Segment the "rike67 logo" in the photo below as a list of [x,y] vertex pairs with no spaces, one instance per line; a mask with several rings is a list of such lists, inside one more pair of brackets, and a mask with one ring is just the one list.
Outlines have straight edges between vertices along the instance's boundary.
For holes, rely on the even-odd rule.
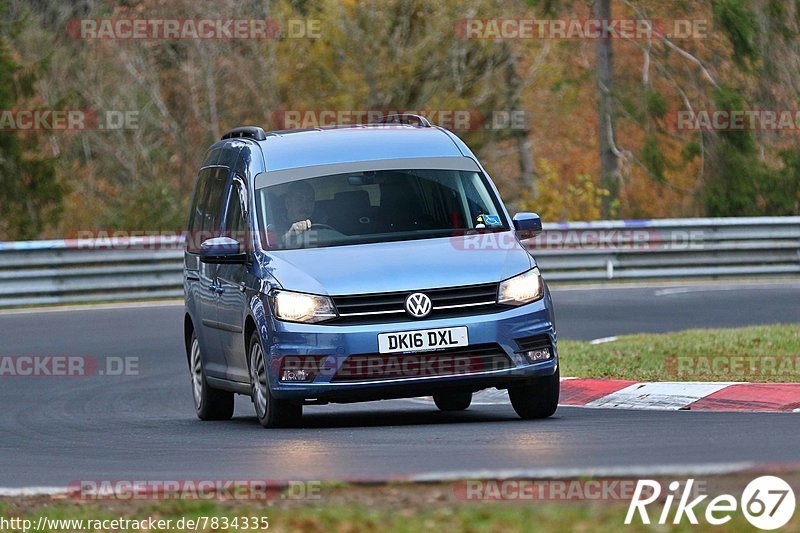
[[[700,495],[692,499],[697,493],[693,493],[694,479],[689,479],[683,485],[677,481],[670,482],[660,511],[649,506],[661,499],[663,490],[660,482],[653,480],[638,480],[624,523],[630,525],[637,513],[643,524],[651,524],[651,519],[659,525],[680,524],[685,520],[692,524],[700,524],[699,517],[704,519],[709,525],[721,525],[730,521],[735,513],[741,511],[752,526],[764,530],[775,530],[787,524],[793,516],[796,504],[794,491],[787,482],[777,476],[762,476],[750,482],[743,491],[740,500],[729,494],[718,495],[706,503],[703,512],[698,508],[709,495]],[[648,511],[654,512],[652,518]]]

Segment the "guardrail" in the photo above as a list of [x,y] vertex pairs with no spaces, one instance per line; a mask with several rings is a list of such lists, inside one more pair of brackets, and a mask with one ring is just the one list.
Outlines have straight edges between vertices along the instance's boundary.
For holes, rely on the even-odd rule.
[[800,276],[800,217],[754,217],[750,218],[713,218],[578,222],[545,224],[543,234],[528,243],[546,277],[550,281],[576,281],[708,278],[772,276]]
[[[551,282],[581,282],[621,280],[800,276],[800,217],[760,217],[756,218],[714,218],[546,223],[542,234],[525,242],[535,256],[546,279]],[[182,296],[182,274],[183,240],[181,235],[154,239],[105,240],[86,239],[0,243],[0,307],[125,300],[177,298]],[[488,239],[485,246],[503,246]]]
[[95,240],[86,239],[0,243],[0,309],[5,307],[128,300],[177,298],[183,296],[183,241],[180,237],[160,238],[156,242],[140,247],[134,238],[130,246],[124,246],[121,241]]

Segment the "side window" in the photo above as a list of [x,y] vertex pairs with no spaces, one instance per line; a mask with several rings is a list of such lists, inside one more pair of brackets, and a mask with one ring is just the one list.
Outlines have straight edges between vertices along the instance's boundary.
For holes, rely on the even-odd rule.
[[187,228],[187,251],[191,253],[199,253],[200,249],[200,245],[203,239],[202,230],[203,221],[205,216],[205,206],[204,202],[207,192],[209,177],[214,169],[205,169],[200,171],[197,182],[190,210]]
[[198,180],[189,216],[187,250],[191,253],[199,253],[201,243],[207,239],[218,236],[222,219],[222,205],[228,173],[228,169],[217,167],[215,168],[206,168],[199,173]]
[[203,207],[202,200],[205,195],[205,191],[208,181],[208,170],[202,170],[198,175],[197,181],[189,214],[189,219],[187,227],[188,231],[191,232],[200,227],[201,223],[198,223],[198,228],[195,228],[195,222],[202,220],[203,212],[202,214]]
[[209,238],[219,232],[221,219],[222,200],[224,194],[227,175],[227,169],[222,168],[210,169],[208,184],[205,189],[205,193],[203,201],[203,216],[202,225],[200,229]]
[[226,234],[237,240],[242,241],[244,232],[246,229],[246,220],[243,211],[243,205],[246,205],[246,195],[242,183],[238,178],[234,178],[228,200],[225,221],[226,219],[225,228]]

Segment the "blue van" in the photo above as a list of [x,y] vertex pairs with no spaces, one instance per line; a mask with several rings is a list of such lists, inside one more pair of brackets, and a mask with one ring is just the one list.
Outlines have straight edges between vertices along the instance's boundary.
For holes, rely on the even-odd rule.
[[259,422],[267,428],[299,424],[304,405],[430,396],[441,411],[468,409],[474,392],[487,388],[507,389],[512,406],[521,418],[546,418],[556,411],[559,395],[559,374],[553,304],[535,261],[519,240],[542,230],[538,215],[522,212],[511,218],[488,175],[469,148],[452,133],[413,115],[398,115],[375,124],[267,132],[258,127],[235,128],[210,147],[198,175],[189,216],[185,262],[185,343],[197,416],[206,421],[232,418],[235,393],[250,395]]

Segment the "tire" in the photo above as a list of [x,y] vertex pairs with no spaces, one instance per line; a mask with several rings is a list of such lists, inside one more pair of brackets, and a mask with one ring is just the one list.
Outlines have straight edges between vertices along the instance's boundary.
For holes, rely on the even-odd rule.
[[302,415],[302,403],[278,399],[273,396],[269,388],[264,352],[258,334],[254,331],[249,344],[249,354],[251,389],[251,397],[255,408],[256,416],[260,424],[265,428],[284,427],[291,427],[299,425]]
[[554,375],[537,378],[524,384],[509,387],[508,392],[511,403],[518,416],[524,419],[540,419],[549,417],[555,413],[558,404],[560,389],[560,369],[557,369]]
[[189,356],[190,376],[196,415],[202,420],[228,420],[232,418],[234,411],[234,393],[213,388],[208,384],[205,373],[202,355],[195,332],[193,332],[190,341],[190,352]]
[[446,412],[467,410],[466,409],[470,406],[472,398],[472,392],[456,392],[452,393],[435,394],[433,398],[438,410]]

